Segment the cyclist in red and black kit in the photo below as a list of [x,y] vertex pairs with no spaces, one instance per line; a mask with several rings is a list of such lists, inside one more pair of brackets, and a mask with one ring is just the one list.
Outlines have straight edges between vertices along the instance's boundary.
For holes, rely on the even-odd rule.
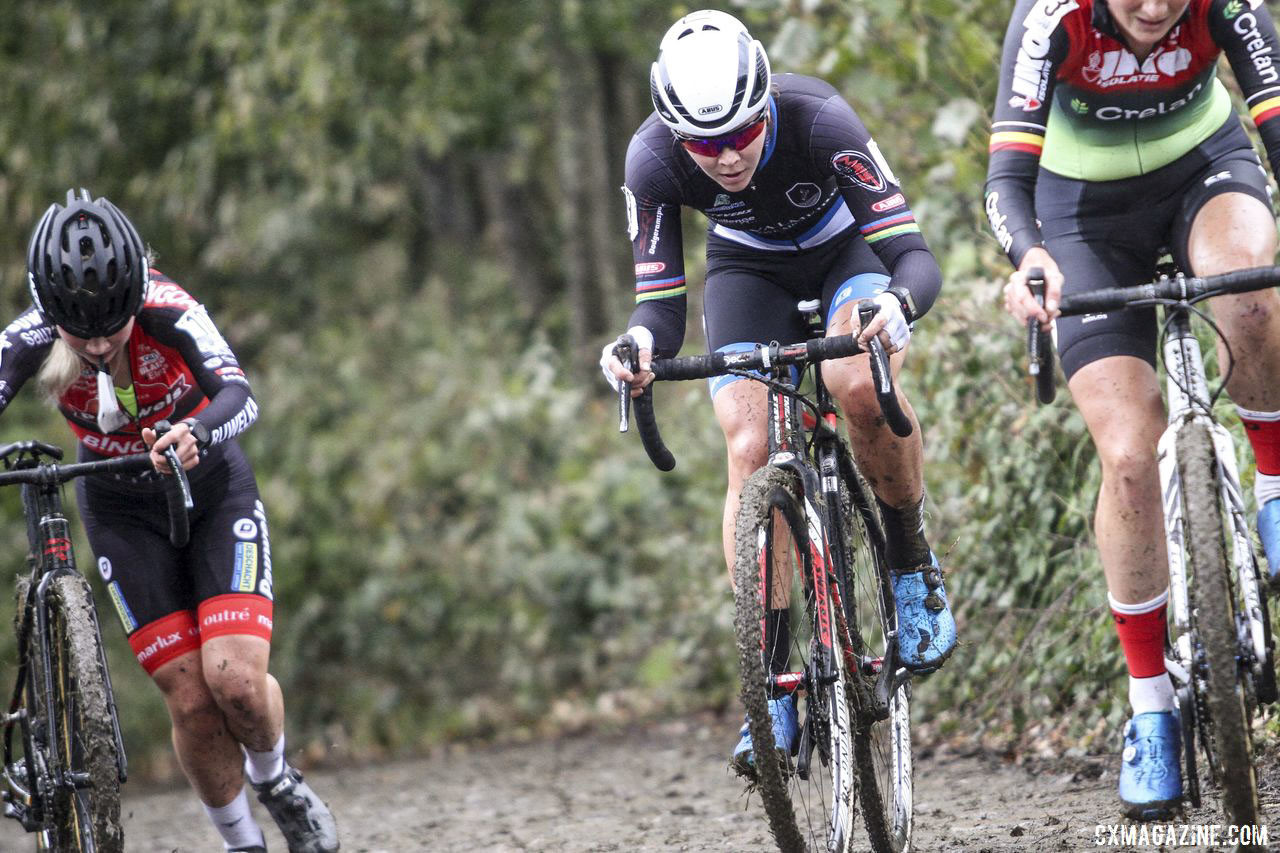
[[[265,852],[263,835],[250,812],[244,784],[245,775],[287,839],[290,851],[317,853],[339,849],[335,825],[329,810],[284,758],[283,701],[279,684],[267,671],[273,615],[273,578],[266,516],[251,468],[234,437],[253,424],[259,411],[242,368],[205,309],[180,286],[149,266],[146,250],[132,224],[113,203],[69,190],[65,205],[52,204],[35,229],[28,250],[28,282],[33,305],[0,334],[0,411],[32,377],[60,410],[79,439],[79,458],[89,460],[150,450],[156,470],[145,475],[77,481],[77,500],[97,565],[137,659],[161,690],[170,715],[176,756],[229,851]],[[167,539],[167,505],[158,473],[169,469],[161,452],[173,445],[189,477],[195,502],[188,546],[175,550]],[[172,430],[157,438],[155,424],[172,421]]]
[[[997,238],[1017,269],[1005,287],[1005,306],[1020,321],[1035,317],[1046,330],[1055,319],[1060,294],[1146,282],[1164,250],[1191,274],[1208,275],[1274,263],[1277,239],[1269,182],[1215,69],[1219,56],[1225,53],[1275,172],[1280,163],[1280,52],[1273,20],[1261,0],[1018,0],[1007,31],[992,132],[985,207]],[[1057,320],[1057,342],[1068,384],[1098,450],[1103,475],[1094,524],[1115,622],[1128,666],[1132,717],[1125,728],[1118,793],[1130,816],[1166,818],[1181,801],[1179,722],[1163,655],[1168,579],[1156,447],[1166,421],[1155,365],[1157,331],[1153,307]],[[1227,389],[1239,409],[1257,461],[1258,526],[1273,579],[1280,568],[1280,356],[1280,295],[1266,291],[1211,300],[1212,310],[1236,357]],[[1024,283],[1032,266],[1046,270],[1046,306],[1039,309]]]
[[[605,345],[601,361],[607,381],[631,383],[634,395],[653,379],[647,368],[654,356],[675,356],[685,336],[686,290],[680,220],[682,206],[703,212],[709,220],[703,323],[709,350],[730,352],[809,336],[797,300],[820,298],[829,336],[858,331],[864,341],[877,334],[890,353],[895,374],[903,364],[913,322],[931,307],[941,287],[941,275],[894,175],[860,118],[834,88],[819,79],[791,74],[772,75],[763,46],[732,16],[708,9],[678,20],[663,37],[650,79],[654,112],[634,134],[627,153],[624,193],[635,264],[637,304],[628,326],[639,347],[639,370],[633,376]],[[824,364],[824,377],[847,418],[854,454],[876,493],[885,524],[900,621],[899,652],[906,665],[922,673],[936,669],[954,649],[956,634],[939,567],[924,534],[921,432],[899,439],[885,423],[876,401],[866,358],[853,358]],[[726,560],[732,567],[734,524],[741,485],[766,460],[765,388],[730,375],[711,381],[712,403],[728,445],[728,483],[722,529]],[[788,696],[770,701],[776,747],[794,752],[797,739],[795,707]],[[880,306],[874,322],[860,330],[854,306],[867,297]],[[753,761],[752,743],[744,726],[733,760],[743,768]],[[784,636],[786,609],[766,614]],[[899,392],[904,410],[916,421],[910,406]]]

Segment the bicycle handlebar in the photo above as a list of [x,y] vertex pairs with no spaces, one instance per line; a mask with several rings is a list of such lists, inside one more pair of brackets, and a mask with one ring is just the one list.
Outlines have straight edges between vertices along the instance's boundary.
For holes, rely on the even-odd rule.
[[[1191,304],[1216,295],[1250,292],[1280,285],[1280,266],[1263,266],[1203,277],[1165,276],[1155,281],[1137,285],[1106,288],[1064,296],[1059,301],[1060,316],[1075,316],[1119,310],[1138,304],[1165,301]],[[1052,387],[1053,359],[1052,347],[1036,346],[1036,334],[1028,334],[1028,355],[1031,365],[1030,372],[1037,377],[1038,396],[1042,402],[1051,402],[1053,398]],[[1033,268],[1028,271],[1028,285],[1033,286],[1033,278],[1038,278],[1043,285],[1043,270]],[[1048,384],[1050,394],[1046,400],[1043,392],[1045,380]],[[1028,325],[1029,331],[1038,331],[1032,319]],[[1045,339],[1049,336],[1045,333],[1040,333]]]
[[[149,452],[144,452],[107,459],[61,464],[40,462],[33,466],[0,471],[0,487],[17,484],[29,484],[41,486],[59,485],[83,476],[138,473],[152,468]],[[169,538],[174,547],[183,548],[189,540],[189,520],[187,513],[194,505],[187,476],[171,446],[165,454],[175,474],[165,475],[165,488],[169,509],[170,525]],[[43,455],[59,461],[64,454],[60,448],[39,441],[29,440],[0,446],[0,460],[15,453]]]
[[[753,350],[744,352],[716,352],[700,355],[652,360],[651,370],[656,380],[675,381],[704,379],[730,373],[753,371],[759,372],[787,366],[803,367],[811,363],[848,357],[868,351],[876,396],[887,423],[896,435],[903,437],[911,434],[913,427],[897,399],[887,353],[877,338],[872,338],[866,351],[859,344],[854,334],[814,338],[800,343],[759,345]],[[670,471],[675,467],[675,458],[663,440],[657,425],[651,385],[634,399],[635,417],[643,445],[650,459],[659,470]],[[623,335],[614,351],[633,373],[637,368],[638,349],[630,335]],[[621,380],[618,384],[620,403],[620,431],[627,431],[627,411],[630,399],[630,387]],[[865,299],[859,308],[860,323],[864,326],[875,313],[877,305]]]

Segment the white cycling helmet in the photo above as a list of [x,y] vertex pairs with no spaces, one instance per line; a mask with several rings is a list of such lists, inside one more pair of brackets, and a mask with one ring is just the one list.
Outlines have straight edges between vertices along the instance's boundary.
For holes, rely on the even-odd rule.
[[662,39],[657,60],[650,69],[651,98],[659,117],[678,135],[693,137],[712,137],[732,132],[754,120],[766,106],[771,79],[770,65],[762,44],[751,37],[743,24],[730,14],[714,10],[701,10],[685,16],[672,25]]

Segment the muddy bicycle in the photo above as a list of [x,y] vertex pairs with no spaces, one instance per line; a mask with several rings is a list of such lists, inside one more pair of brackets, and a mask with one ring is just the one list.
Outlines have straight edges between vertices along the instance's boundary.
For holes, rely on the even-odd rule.
[[[63,454],[59,448],[36,440],[0,445],[0,458],[7,469],[0,473],[0,486],[20,483],[30,549],[25,572],[17,576],[15,621],[18,668],[10,704],[0,721],[3,727],[4,816],[17,820],[34,837],[36,850],[112,853],[124,849],[120,817],[120,787],[127,777],[127,763],[90,582],[78,571],[68,521],[62,511],[61,485],[83,475],[131,475],[152,469],[149,453],[64,465],[57,464]],[[176,548],[186,545],[191,498],[188,483],[172,447],[166,455],[175,476],[166,476],[171,541]]]
[[[1218,789],[1229,824],[1257,827],[1261,817],[1251,738],[1251,722],[1258,706],[1277,700],[1273,641],[1266,598],[1247,519],[1231,433],[1215,418],[1214,407],[1231,373],[1230,354],[1221,384],[1210,393],[1200,346],[1190,326],[1193,315],[1202,318],[1221,339],[1221,331],[1195,304],[1219,295],[1260,290],[1280,285],[1280,267],[1265,267],[1190,279],[1166,263],[1156,281],[1143,285],[1102,289],[1063,297],[1059,306],[1062,316],[1093,314],[1139,306],[1160,306],[1164,312],[1159,349],[1166,374],[1168,425],[1157,446],[1170,580],[1170,621],[1165,663],[1174,685],[1182,728],[1185,793],[1193,807],[1201,804],[1197,746]],[[1055,395],[1052,340],[1031,320],[1028,325],[1029,358],[1040,402],[1050,403]],[[1039,301],[1043,296],[1043,272],[1033,268],[1027,279]]]
[[[851,850],[857,799],[873,851],[899,853],[910,848],[913,815],[910,717],[911,673],[898,662],[896,613],[883,532],[873,496],[838,429],[836,408],[823,382],[820,362],[863,353],[854,336],[823,337],[819,302],[811,299],[798,304],[817,337],[796,344],[759,346],[753,351],[653,360],[652,371],[656,380],[691,380],[732,373],[768,386],[768,462],[745,481],[736,522],[735,627],[741,675],[741,694],[754,744],[774,744],[768,701],[787,695],[802,701],[796,753],[758,748],[749,782],[759,791],[774,838],[782,851]],[[913,427],[899,406],[886,353],[875,338],[868,347],[877,396],[889,425],[901,437]],[[650,388],[635,400],[635,419],[649,458],[662,470],[671,470],[676,462],[658,433]],[[625,384],[619,389],[620,427],[626,431],[631,397]],[[618,350],[634,372],[635,343],[624,337]],[[867,299],[858,308],[863,326],[874,316],[876,304]],[[785,620],[767,614],[785,610]]]

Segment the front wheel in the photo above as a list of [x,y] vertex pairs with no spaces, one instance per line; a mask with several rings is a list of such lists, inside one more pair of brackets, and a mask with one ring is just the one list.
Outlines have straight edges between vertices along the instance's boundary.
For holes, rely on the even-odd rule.
[[[756,755],[748,775],[760,793],[775,841],[782,851],[826,850],[841,853],[850,849],[856,789],[852,719],[847,697],[848,675],[835,606],[823,528],[816,511],[810,514],[796,473],[766,466],[751,476],[743,487],[736,528],[735,579],[735,629],[742,679],[741,694]],[[798,738],[793,751],[775,750],[768,700],[787,696],[798,706]]]
[[103,656],[95,609],[88,582],[79,574],[63,574],[52,580],[48,595],[50,664],[53,686],[52,750],[68,784],[56,786],[52,803],[56,849],[86,853],[117,853],[124,849],[120,815],[119,759],[111,716],[113,704],[102,667]]
[[1240,659],[1240,640],[1225,545],[1225,530],[1219,493],[1218,465],[1209,431],[1202,424],[1192,423],[1183,428],[1177,436],[1177,461],[1184,506],[1190,575],[1190,594],[1195,635],[1203,649],[1203,663],[1195,663],[1202,676],[1193,678],[1203,692],[1209,734],[1210,766],[1221,789],[1224,810],[1231,824],[1258,825],[1260,814],[1256,775],[1253,763],[1249,720]]
[[[846,452],[840,458],[841,535],[847,577],[843,579],[844,601],[856,657],[862,664],[857,675],[862,689],[856,692],[869,704],[873,699],[882,667],[896,657],[889,645],[896,633],[896,612],[884,553],[885,539],[871,491]],[[905,682],[888,696],[888,709],[859,708],[854,747],[860,775],[860,796],[864,822],[873,853],[902,853],[911,849],[913,822],[913,778],[910,721],[910,681]]]

